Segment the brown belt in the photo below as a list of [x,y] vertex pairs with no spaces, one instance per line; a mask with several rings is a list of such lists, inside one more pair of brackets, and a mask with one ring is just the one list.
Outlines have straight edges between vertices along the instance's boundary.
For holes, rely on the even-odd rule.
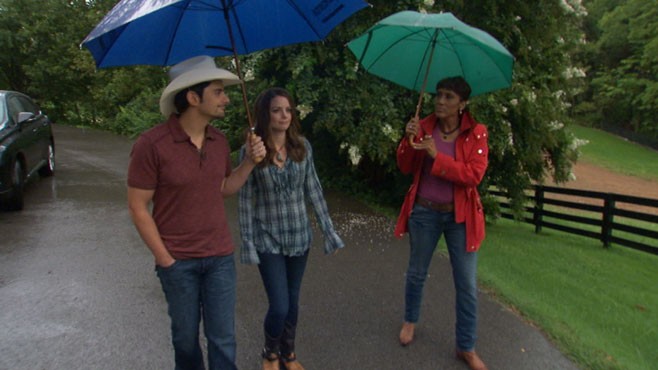
[[443,212],[450,212],[454,211],[454,204],[452,203],[440,203],[434,202],[418,196],[416,199],[416,203],[422,206],[436,211]]

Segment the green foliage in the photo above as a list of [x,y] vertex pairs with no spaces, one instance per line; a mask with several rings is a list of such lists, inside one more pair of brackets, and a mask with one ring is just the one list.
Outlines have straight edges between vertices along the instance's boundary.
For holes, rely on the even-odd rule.
[[[473,99],[470,110],[490,129],[491,163],[483,189],[492,183],[507,191],[514,204],[521,204],[524,188],[530,183],[543,181],[547,177],[564,182],[576,155],[570,137],[561,127],[568,122],[568,100],[582,86],[577,78],[570,78],[565,72],[574,66],[570,55],[578,46],[582,9],[577,0],[531,2],[516,0],[500,0],[483,2],[414,0],[373,0],[371,7],[362,10],[335,29],[324,42],[287,46],[240,57],[243,71],[247,77],[247,98],[251,105],[259,92],[269,86],[281,86],[291,91],[300,109],[304,131],[314,145],[317,165],[326,186],[347,189],[380,201],[385,205],[399,204],[411,178],[400,175],[395,164],[395,149],[403,133],[403,125],[415,109],[418,94],[366,73],[344,45],[383,18],[400,10],[450,11],[467,23],[487,31],[507,46],[516,59],[513,88]],[[77,45],[116,2],[112,0],[60,0],[44,2],[37,0],[0,0],[0,30],[19,30],[15,32],[0,31],[0,45],[18,50],[13,54],[0,56],[1,84],[34,94],[51,116],[61,123],[84,124],[133,135],[163,119],[157,115],[156,97],[167,82],[164,69],[156,67],[128,67],[97,70],[89,53]],[[247,119],[239,88],[227,90],[233,102],[226,119],[213,123],[227,133],[234,150],[243,144]],[[431,98],[423,96],[423,115],[432,114]],[[231,58],[218,58],[219,65],[233,70]],[[644,96],[643,104],[652,104]]]
[[111,130],[111,122],[121,107],[140,95],[144,88],[160,88],[164,86],[165,76],[161,68],[137,67],[97,71],[90,54],[78,45],[95,25],[116,2],[112,0],[60,0],[52,1],[30,0],[0,0],[0,46],[12,51],[0,54],[0,87],[23,91],[34,97],[56,122],[80,125],[91,125]]
[[583,103],[593,102],[588,106],[580,105],[580,112],[587,113],[583,117],[595,126],[606,126],[619,127],[647,135],[658,142],[658,126],[655,119],[658,109],[658,7],[655,1],[637,0],[624,1],[594,0],[588,4],[594,11],[588,22],[587,35],[591,42],[581,57],[592,66],[590,73],[591,87],[584,92]]
[[45,2],[37,0],[2,0],[0,7],[4,10],[0,14],[0,29],[6,30],[0,34],[2,45],[12,45],[11,52],[4,52],[0,60],[3,72],[8,71],[3,79],[7,86],[27,93],[33,96],[57,122],[75,121],[80,108],[90,91],[94,70],[86,67],[85,56],[79,52],[78,44],[90,22],[85,1],[51,1]]
[[[524,198],[523,189],[533,182],[543,182],[548,175],[556,181],[566,181],[577,154],[572,143],[573,138],[562,129],[568,121],[567,109],[573,83],[565,75],[565,68],[572,65],[569,51],[575,47],[580,16],[561,7],[559,2],[492,1],[488,2],[438,1],[433,5],[426,1],[372,1],[373,7],[361,11],[340,26],[321,44],[304,44],[262,52],[254,63],[256,79],[289,89],[302,106],[312,111],[303,118],[304,129],[316,147],[316,154],[328,186],[380,194],[380,202],[398,204],[410,179],[400,176],[395,165],[395,149],[401,137],[404,123],[413,112],[418,98],[417,94],[369,74],[357,66],[355,58],[343,45],[362,33],[378,20],[400,10],[426,8],[431,12],[450,11],[466,22],[487,31],[504,43],[516,58],[514,86],[510,89],[472,99],[471,109],[477,119],[488,125],[490,132],[491,162],[488,174],[482,189],[492,182],[507,191],[518,210]],[[423,112],[424,116],[432,112],[431,99],[426,96]]]
[[134,137],[163,120],[163,118],[159,110],[159,100],[162,89],[145,89],[127,104],[119,107],[120,110],[113,121],[112,130],[117,133],[131,137]]

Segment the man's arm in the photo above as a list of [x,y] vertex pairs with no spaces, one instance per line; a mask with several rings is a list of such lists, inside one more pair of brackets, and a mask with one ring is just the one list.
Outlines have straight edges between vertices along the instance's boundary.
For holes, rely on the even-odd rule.
[[255,166],[256,164],[250,157],[245,157],[241,163],[232,171],[229,177],[224,180],[222,187],[222,193],[224,197],[232,195],[239,191],[239,190],[244,184],[248,178],[249,175]]
[[[257,135],[251,134],[246,144],[245,156],[241,163],[239,164],[223,182],[221,191],[224,197],[225,197],[235,194],[243,186],[252,170],[254,169],[258,162],[265,156],[266,150],[261,138]],[[256,158],[261,159],[256,161]]]
[[149,210],[149,206],[154,194],[154,190],[147,190],[130,187],[128,187],[128,204],[131,217],[136,228],[144,242],[151,251],[154,257],[156,265],[163,267],[169,267],[176,261],[167,250],[162,240],[154,220]]

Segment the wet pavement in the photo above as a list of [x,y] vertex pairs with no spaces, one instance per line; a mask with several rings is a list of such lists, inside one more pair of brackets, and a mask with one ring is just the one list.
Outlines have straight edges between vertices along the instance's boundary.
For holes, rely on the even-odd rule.
[[[125,172],[132,140],[93,130],[56,125],[57,165],[56,176],[28,183],[25,210],[18,213],[0,213],[0,370],[71,369],[172,369],[173,361],[166,304],[153,268],[152,257],[132,226],[125,202]],[[347,246],[336,255],[323,256],[320,235],[316,233],[302,289],[297,349],[299,358],[308,370],[350,369],[383,370],[466,369],[465,365],[454,358],[454,294],[448,261],[443,255],[436,255],[431,267],[415,342],[407,348],[399,347],[397,336],[403,313],[404,275],[408,244],[407,238],[399,240],[392,237],[393,221],[369,209],[355,200],[336,194],[326,194],[334,223]],[[477,349],[491,370],[578,369],[575,365],[559,352],[541,332],[484,293],[480,297],[480,323]],[[262,321],[266,308],[266,299],[257,268],[238,264],[238,288],[237,317],[238,365],[240,369],[259,369],[262,341]],[[238,238],[237,197],[226,200],[234,238]]]

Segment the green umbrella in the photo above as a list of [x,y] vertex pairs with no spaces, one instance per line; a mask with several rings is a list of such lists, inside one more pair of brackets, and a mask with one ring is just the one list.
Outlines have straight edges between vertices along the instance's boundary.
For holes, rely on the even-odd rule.
[[471,87],[474,96],[511,86],[514,58],[500,42],[486,32],[463,23],[450,13],[427,14],[410,11],[401,11],[381,20],[362,35],[351,41],[347,45],[367,71],[380,77],[421,93],[416,112],[418,117],[423,94],[428,83],[434,87],[439,80],[447,77],[458,76],[464,77]]

